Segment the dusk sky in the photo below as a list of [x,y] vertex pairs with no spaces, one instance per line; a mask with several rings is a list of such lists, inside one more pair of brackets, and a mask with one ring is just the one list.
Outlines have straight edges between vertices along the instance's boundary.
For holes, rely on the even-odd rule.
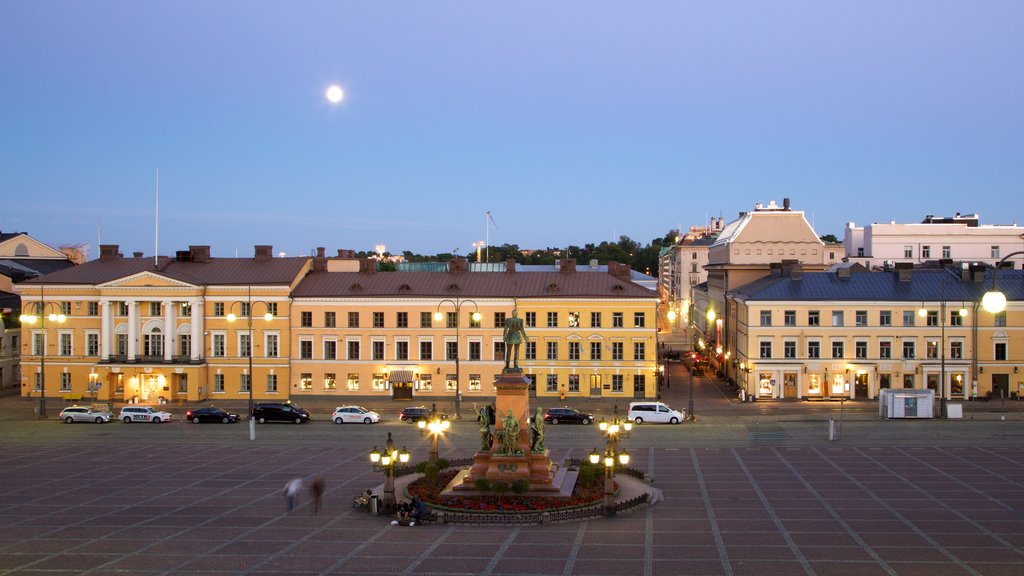
[[[370,250],[379,242],[395,253],[470,252],[485,236],[485,213],[491,211],[490,245],[517,244],[523,248],[564,247],[628,236],[644,245],[681,224],[684,228],[721,214],[729,222],[758,202],[790,198],[820,233],[841,236],[846,222],[919,222],[925,214],[979,213],[984,224],[1024,223],[1024,2],[960,0],[654,2],[306,1],[2,1],[0,11],[0,230],[24,231],[51,245],[86,244],[95,258],[99,224],[103,243],[153,254],[155,171],[160,170],[159,253],[169,255],[192,244],[211,244],[214,256],[250,255],[256,243],[296,256],[316,248]],[[335,106],[324,97],[329,84],[341,85],[346,97]]]

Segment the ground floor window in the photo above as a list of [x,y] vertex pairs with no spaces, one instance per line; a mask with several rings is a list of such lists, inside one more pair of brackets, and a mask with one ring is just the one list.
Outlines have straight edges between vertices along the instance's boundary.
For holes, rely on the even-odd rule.
[[246,374],[242,374],[240,378],[240,392],[249,392],[251,384],[251,379],[250,375]]
[[420,374],[419,378],[420,380],[420,389],[426,391],[432,391],[432,379],[431,374]]
[[579,374],[570,374],[568,377],[568,392],[579,392]]
[[474,391],[481,391],[481,374],[469,374],[469,390]]
[[178,394],[187,394],[188,386],[188,378],[186,374],[179,374],[177,378],[178,382]]
[[891,386],[891,375],[888,373],[879,373],[878,383],[879,389],[889,389]]
[[446,374],[446,391],[455,392],[457,379],[455,374]]
[[384,374],[380,373],[374,373],[372,381],[372,389],[376,391],[386,390],[386,380]]
[[347,390],[351,391],[355,391],[359,390],[359,373],[348,373],[346,386]]
[[623,392],[623,375],[619,374],[613,374],[612,379],[611,388],[612,392],[616,392],[619,393]]
[[266,391],[270,393],[275,393],[278,391],[277,376],[276,374],[268,374],[266,380]]
[[550,393],[556,393],[558,388],[558,383],[557,374],[548,374],[546,381],[546,391]]
[[336,390],[336,377],[334,373],[325,373],[324,380],[324,390]]
[[218,393],[224,393],[224,374],[215,374],[213,378],[213,392]]
[[60,387],[61,391],[67,391],[67,392],[71,391],[71,373],[61,373],[61,383]]
[[903,379],[903,388],[907,389],[911,389],[915,387],[915,379],[913,374],[904,374]]
[[817,374],[811,374],[808,378],[808,386],[807,391],[808,395],[821,395],[822,393],[820,376]]
[[300,373],[300,390],[312,390],[312,373]]
[[646,393],[646,380],[645,375],[639,374],[634,376],[634,390],[633,394],[635,398],[641,398],[645,397]]

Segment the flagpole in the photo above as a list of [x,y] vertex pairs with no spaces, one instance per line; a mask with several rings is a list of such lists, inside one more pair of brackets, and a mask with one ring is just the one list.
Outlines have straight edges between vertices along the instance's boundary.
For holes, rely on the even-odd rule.
[[487,262],[489,263],[489,224],[488,219],[491,212],[487,211],[485,213],[485,257]]
[[159,217],[159,167],[156,171],[155,214],[155,226],[154,249],[154,268],[158,267],[158,239]]

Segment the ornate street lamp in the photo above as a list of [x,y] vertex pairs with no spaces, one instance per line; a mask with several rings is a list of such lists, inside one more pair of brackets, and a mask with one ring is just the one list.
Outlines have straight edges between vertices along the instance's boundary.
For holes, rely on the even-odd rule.
[[[40,392],[38,407],[38,418],[42,419],[46,417],[45,365],[46,347],[46,319],[61,324],[67,320],[60,305],[55,302],[46,302],[44,298],[44,289],[40,285],[40,301],[33,303],[37,314],[21,314],[18,319],[24,324],[34,325],[38,320],[40,324],[40,343],[39,347],[40,363],[40,374],[39,378]],[[47,309],[57,310],[47,314]]]
[[[940,417],[947,417],[946,393],[947,389],[945,365],[946,354],[945,349],[945,321],[947,306],[947,302],[943,298],[940,302],[939,318],[940,322],[940,381],[939,385],[940,405]],[[928,314],[928,310],[922,306],[918,312],[919,316],[926,318]],[[958,312],[960,317],[966,317],[968,313],[967,309],[962,305]]]
[[614,487],[615,466],[628,466],[630,456],[627,451],[618,449],[618,440],[628,436],[633,424],[628,420],[620,420],[617,411],[617,405],[615,405],[614,415],[610,423],[602,419],[599,424],[599,428],[606,440],[606,446],[603,454],[594,449],[589,457],[591,464],[597,465],[603,461],[605,478],[604,493],[604,510],[606,516],[611,517],[616,515]]
[[441,300],[434,315],[434,319],[439,322],[444,318],[440,307],[446,303],[451,305],[455,310],[455,320],[454,324],[456,340],[455,357],[454,359],[456,372],[456,390],[455,405],[456,419],[461,419],[461,406],[460,361],[460,351],[461,345],[459,339],[459,333],[461,321],[461,309],[464,304],[473,304],[474,310],[471,316],[474,322],[479,322],[481,317],[476,301],[470,300],[463,300],[456,297],[454,300],[450,299]]
[[1005,310],[1007,302],[1005,294],[998,290],[996,286],[996,272],[1003,263],[1007,261],[1011,257],[1024,254],[1024,251],[1015,251],[1002,258],[994,267],[992,275],[992,289],[983,295],[981,302],[982,307],[988,312],[994,314],[999,313]]
[[227,318],[228,322],[234,322],[237,318],[233,311],[236,306],[244,306],[245,315],[247,320],[248,340],[248,348],[247,352],[248,360],[248,389],[249,401],[248,410],[250,434],[250,440],[255,440],[255,420],[253,417],[254,408],[253,391],[254,384],[253,371],[253,304],[263,304],[266,311],[263,318],[268,322],[272,321],[274,317],[271,304],[261,300],[253,301],[251,295],[251,286],[249,286],[247,293],[247,302],[236,301],[232,303]]
[[418,426],[421,431],[428,433],[431,437],[431,446],[427,461],[434,463],[439,459],[438,450],[438,445],[439,437],[450,429],[451,423],[448,419],[442,419],[438,414],[436,410],[436,404],[433,404],[429,420],[419,420]]
[[393,513],[398,505],[395,495],[394,470],[396,463],[407,464],[410,459],[410,453],[403,447],[401,451],[397,450],[396,446],[392,439],[391,433],[389,431],[384,452],[380,452],[375,446],[369,455],[373,470],[384,473],[385,479],[382,503],[384,513],[389,514]]

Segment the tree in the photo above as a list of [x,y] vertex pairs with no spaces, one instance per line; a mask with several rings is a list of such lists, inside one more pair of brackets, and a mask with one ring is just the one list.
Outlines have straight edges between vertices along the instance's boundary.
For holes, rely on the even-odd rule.
[[842,243],[834,234],[826,234],[819,236],[820,240],[825,243]]

